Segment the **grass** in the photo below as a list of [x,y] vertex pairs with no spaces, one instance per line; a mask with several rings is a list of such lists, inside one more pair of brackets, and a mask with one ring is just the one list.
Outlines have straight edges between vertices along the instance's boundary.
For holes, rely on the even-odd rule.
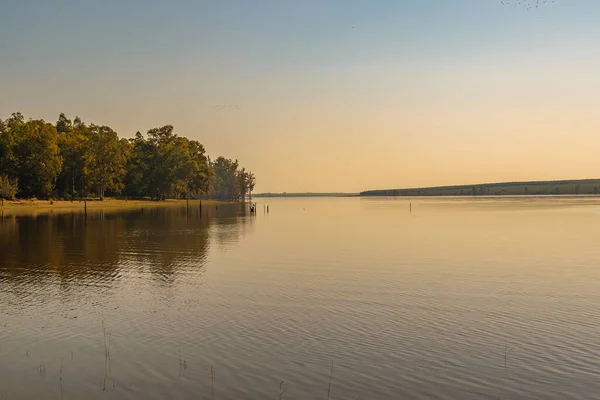
[[333,372],[334,365],[333,364],[333,360],[331,363],[331,367],[330,371],[328,389],[327,396],[327,400],[331,399],[330,398],[331,388],[332,384]]
[[[87,201],[87,202],[76,200],[72,201],[62,200],[24,200],[4,201],[3,212],[7,213],[24,214],[28,214],[38,212],[48,212],[63,211],[68,212],[83,211],[85,206],[89,211],[98,210],[107,210],[122,211],[146,208],[175,207],[186,207],[187,200],[170,200],[162,201],[140,200],[131,200],[109,199],[108,198],[103,201]],[[202,200],[202,205],[207,206],[223,204],[232,204],[229,202],[220,201],[214,200]],[[197,207],[199,204],[199,200],[189,200],[190,207]]]
[[[110,339],[111,335],[107,331],[103,320],[102,325],[104,341],[104,375],[102,387],[101,391],[106,391],[107,376],[110,376]],[[334,362],[331,361],[328,379],[327,391],[323,393],[323,400],[331,400],[332,389],[334,381]],[[212,364],[210,367],[210,398],[206,396],[201,397],[205,400],[216,400],[215,389],[215,373]],[[61,399],[64,397],[63,378],[63,362],[64,358],[62,355],[60,359],[59,376],[58,374],[60,395]],[[284,387],[285,381],[281,380],[278,386],[277,399],[284,400],[284,395],[288,392],[288,388]],[[41,380],[46,382],[46,364],[42,361],[38,367],[38,372]],[[180,369],[179,378],[181,378],[181,368],[186,369],[186,362],[181,354],[181,349],[178,350]],[[502,397],[481,393],[478,394],[484,399],[489,399],[500,400]],[[507,344],[505,344],[504,356],[505,370],[507,361]],[[115,390],[115,383],[113,378],[112,389]],[[0,392],[0,399],[3,398],[2,392]],[[356,399],[362,399],[362,397],[357,396]]]
[[[110,360],[111,362],[110,353],[110,333],[107,335],[106,329],[103,320],[102,323],[103,332],[104,340],[104,350],[105,360],[104,367],[103,390],[104,392],[106,389],[106,385],[107,375],[110,374]],[[61,361],[62,363],[62,358]]]

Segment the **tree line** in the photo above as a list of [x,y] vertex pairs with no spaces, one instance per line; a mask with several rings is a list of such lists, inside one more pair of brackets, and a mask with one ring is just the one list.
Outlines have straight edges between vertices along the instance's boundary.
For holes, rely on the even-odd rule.
[[403,189],[373,190],[361,192],[360,196],[484,196],[493,195],[495,196],[504,195],[600,195],[600,179],[585,179],[580,180],[540,181],[514,182],[489,183],[474,185],[465,185],[445,186]]
[[73,199],[91,197],[121,196],[159,200],[170,198],[206,198],[235,201],[251,196],[255,183],[254,175],[239,165],[238,161],[220,156],[212,161],[201,143],[176,134],[172,125],[150,129],[145,136],[138,131],[133,139],[120,138],[114,130],[104,125],[86,124],[78,116],[72,121],[61,113],[55,125],[40,119],[26,121],[22,114],[17,112],[5,120],[0,119],[0,199],[23,198],[52,198]]

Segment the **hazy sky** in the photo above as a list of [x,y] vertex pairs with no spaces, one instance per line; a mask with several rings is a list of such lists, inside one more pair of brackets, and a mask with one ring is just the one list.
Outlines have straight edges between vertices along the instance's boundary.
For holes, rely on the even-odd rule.
[[527,11],[527,5],[507,6],[500,0],[410,0],[371,1],[338,0],[152,1],[146,0],[60,1],[0,0],[0,119],[17,110],[29,117],[56,121],[59,112],[91,122],[109,125],[126,138],[160,125],[173,124],[177,133],[202,141],[211,156],[222,155],[237,159],[257,175],[257,191],[343,191],[499,181],[600,177],[600,2],[596,0],[554,0]]

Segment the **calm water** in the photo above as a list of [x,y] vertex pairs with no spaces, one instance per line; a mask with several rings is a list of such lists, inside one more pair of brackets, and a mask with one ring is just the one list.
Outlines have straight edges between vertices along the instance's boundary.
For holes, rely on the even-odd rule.
[[235,206],[192,211],[168,209],[90,214],[85,222],[81,214],[22,216],[5,215],[0,222],[0,398],[5,399],[213,399],[230,399],[278,399],[281,380],[285,399],[326,399],[333,362],[330,399],[598,399],[600,393],[600,199],[415,199],[408,199],[267,199],[271,212],[265,215],[262,202],[256,217]]

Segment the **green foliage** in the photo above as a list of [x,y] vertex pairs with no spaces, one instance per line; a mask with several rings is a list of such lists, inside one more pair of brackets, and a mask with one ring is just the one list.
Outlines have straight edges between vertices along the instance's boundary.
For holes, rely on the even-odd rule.
[[137,196],[144,196],[148,195],[158,200],[168,198],[181,198],[191,196],[199,197],[208,190],[209,169],[208,162],[204,147],[199,142],[175,135],[171,124],[160,128],[155,128],[148,131],[147,140],[139,131],[135,138],[130,141],[131,149],[131,154],[128,161],[126,182],[127,186],[126,190],[128,195]]
[[61,113],[56,125],[59,136],[59,145],[63,162],[63,167],[57,181],[57,188],[58,192],[64,198],[75,198],[78,193],[79,197],[83,196],[83,186],[84,170],[87,151],[89,150],[87,145],[88,139],[88,127],[77,117],[74,124]]
[[18,189],[18,182],[16,179],[12,179],[5,175],[0,175],[0,199],[12,199],[16,196]]
[[90,193],[103,199],[107,193],[111,195],[123,194],[134,197],[149,197],[156,199],[195,197],[213,197],[230,200],[243,198],[254,189],[255,182],[254,175],[239,168],[239,163],[220,157],[214,166],[210,163],[203,145],[197,141],[176,135],[171,125],[150,129],[145,137],[139,131],[133,139],[120,139],[115,131],[107,126],[91,124],[87,126],[78,116],[72,121],[61,113],[55,125],[39,120],[26,121],[21,113],[15,113],[8,119],[0,122],[0,173],[3,177],[2,185],[8,187],[7,198],[16,196],[48,198],[52,195],[70,199],[87,197]]
[[153,161],[153,150],[151,145],[143,136],[140,132],[137,132],[135,138],[130,140],[131,147],[129,156],[126,167],[127,172],[125,179],[125,194],[129,196],[138,197],[142,197],[150,194],[150,185],[149,181],[150,177],[150,166]]
[[107,126],[99,126],[92,124],[88,130],[87,150],[84,157],[85,161],[84,173],[88,179],[88,183],[95,193],[99,195],[100,199],[104,199],[105,193],[108,190],[118,194],[123,190],[123,179],[126,172],[125,168],[130,145],[128,141],[123,141],[119,140],[117,133]]
[[240,169],[238,160],[227,159],[221,156],[215,160],[210,162],[211,174],[209,190],[209,195],[216,199],[233,201],[243,199],[248,195],[250,195],[255,185],[255,177],[251,172],[247,172],[244,168]]
[[58,175],[63,167],[58,142],[58,135],[54,126],[42,120],[30,120],[25,122],[21,114],[16,113],[7,122],[9,135],[12,135],[12,148],[11,152],[15,161],[15,167],[12,172],[9,168],[6,172],[17,176],[19,184],[19,195],[26,197],[48,197],[52,192]]
[[10,128],[14,127],[14,121],[9,120],[5,121],[0,120],[0,172],[12,176],[16,176],[17,172],[18,161],[15,153],[16,149],[14,130]]

